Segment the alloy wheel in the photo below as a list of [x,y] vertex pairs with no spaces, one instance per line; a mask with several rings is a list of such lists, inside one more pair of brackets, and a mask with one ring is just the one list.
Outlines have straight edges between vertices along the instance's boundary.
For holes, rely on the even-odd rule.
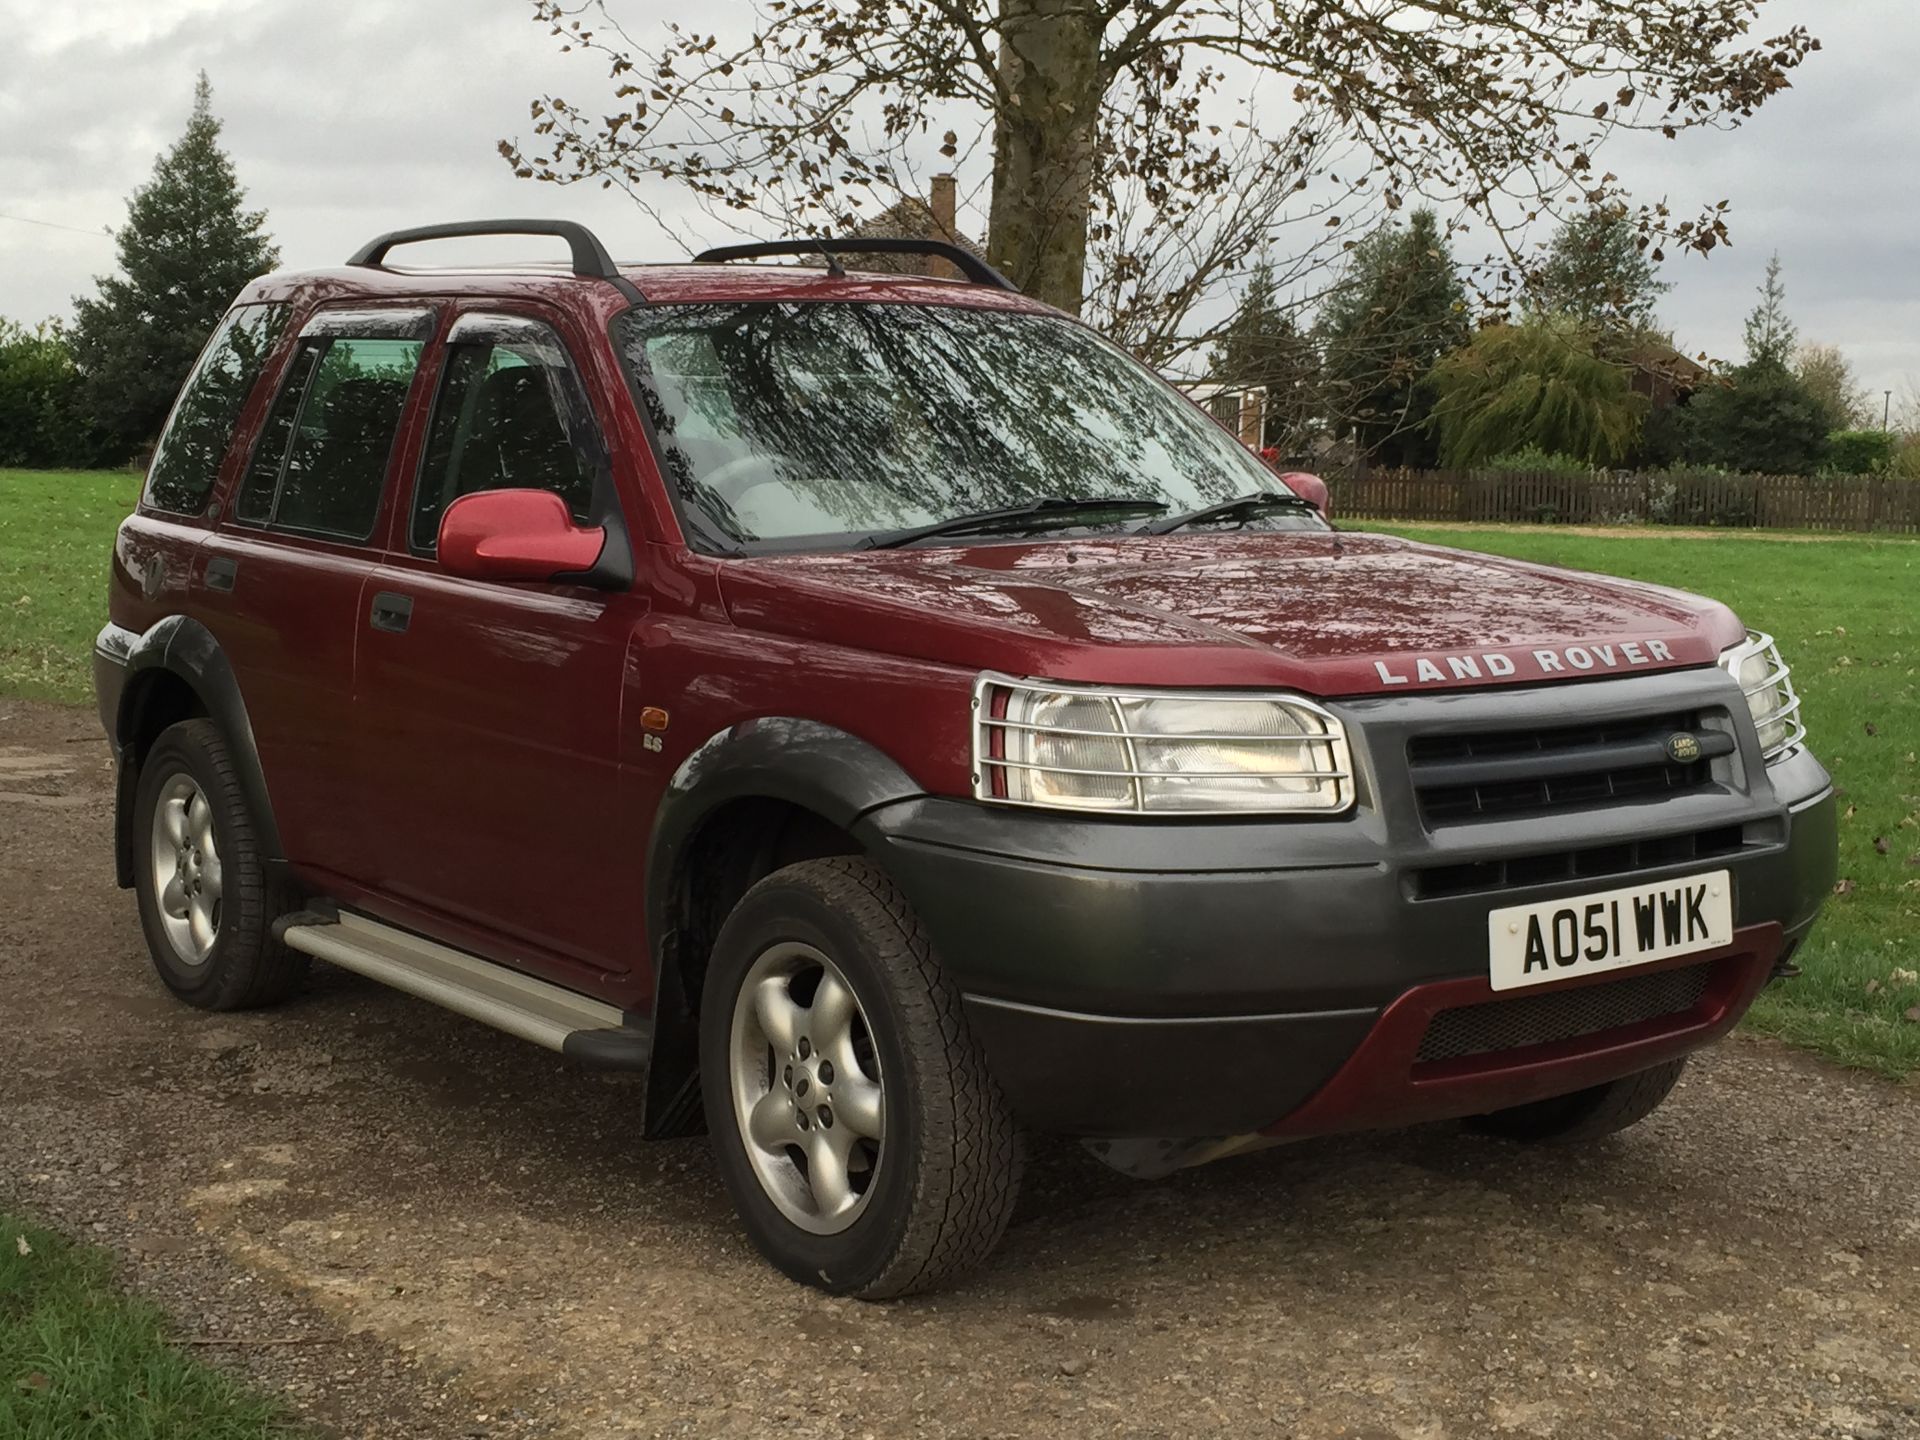
[[846,976],[817,948],[798,942],[781,942],[766,949],[750,967],[738,993],[730,1030],[729,1069],[734,1114],[748,1159],[763,1189],[786,1219],[813,1234],[835,1234],[851,1226],[867,1206],[883,1159],[884,1081],[864,1010]]
[[154,808],[150,853],[153,887],[163,931],[178,960],[194,967],[205,962],[218,937],[222,903],[222,868],[217,848],[211,805],[191,774],[181,771],[170,776],[162,786]]

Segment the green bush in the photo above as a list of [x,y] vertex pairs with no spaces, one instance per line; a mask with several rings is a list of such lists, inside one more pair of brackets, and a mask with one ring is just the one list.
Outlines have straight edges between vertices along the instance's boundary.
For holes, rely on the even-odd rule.
[[1594,473],[1596,467],[1578,458],[1547,451],[1536,446],[1530,446],[1489,460],[1481,468],[1498,473],[1546,473],[1571,476],[1584,476]]
[[46,322],[32,329],[0,318],[0,466],[27,468],[89,468],[114,460],[100,430],[83,414],[81,383],[66,336],[58,326]]
[[1757,474],[1813,474],[1826,464],[1830,418],[1821,403],[1785,365],[1765,357],[1738,367],[1724,383],[1707,383],[1693,396],[1685,421],[1686,459],[1693,464]]
[[1657,471],[1673,466],[1681,460],[1688,447],[1690,412],[1684,404],[1672,404],[1662,408],[1653,409],[1644,416],[1638,447],[1631,457],[1631,462],[1637,469]]
[[1693,527],[1750,528],[1759,522],[1758,478],[1709,465],[1670,468],[1647,477],[1647,518],[1654,523]]
[[1899,437],[1892,432],[1883,430],[1840,430],[1829,434],[1825,471],[1839,474],[1863,474],[1880,473],[1892,468],[1899,450]]

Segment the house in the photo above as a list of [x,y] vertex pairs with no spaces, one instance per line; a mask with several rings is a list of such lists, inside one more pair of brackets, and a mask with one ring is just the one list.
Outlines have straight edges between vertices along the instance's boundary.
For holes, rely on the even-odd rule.
[[1636,348],[1627,357],[1631,370],[1630,387],[1648,400],[1650,410],[1659,411],[1685,405],[1700,386],[1708,380],[1711,372],[1704,366],[1678,351],[1671,344],[1655,341]]
[[[872,239],[931,239],[953,244],[984,260],[984,247],[957,230],[957,177],[944,173],[933,176],[927,200],[908,196],[853,229],[852,237]],[[948,262],[935,257],[907,255],[874,255],[859,257],[857,267],[871,271],[961,279],[960,272]]]

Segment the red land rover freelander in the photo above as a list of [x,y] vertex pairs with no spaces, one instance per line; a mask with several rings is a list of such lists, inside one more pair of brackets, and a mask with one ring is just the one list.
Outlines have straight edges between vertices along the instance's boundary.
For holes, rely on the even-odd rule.
[[[334,271],[260,279],[231,308],[177,402],[138,509],[119,531],[96,683],[118,764],[116,858],[165,984],[213,1010],[280,999],[316,955],[588,1063],[646,1072],[635,1137],[707,1132],[744,1226],[773,1263],[803,1282],[870,1298],[927,1288],[988,1253],[1014,1205],[1024,1127],[1082,1137],[1112,1165],[1145,1176],[1287,1138],[1453,1117],[1517,1141],[1597,1137],[1647,1115],[1693,1051],[1727,1032],[1805,937],[1835,876],[1835,806],[1777,650],[1720,604],[1673,591],[1334,529],[1317,483],[1291,489],[1196,407],[1088,328],[1023,297],[970,253],[909,241],[732,246],[685,265],[620,266],[578,225],[498,221],[389,234]],[[388,267],[394,245],[488,232],[560,237],[570,267],[451,272]],[[936,251],[964,280],[846,273],[839,252]],[[813,256],[810,268],[722,262]]]

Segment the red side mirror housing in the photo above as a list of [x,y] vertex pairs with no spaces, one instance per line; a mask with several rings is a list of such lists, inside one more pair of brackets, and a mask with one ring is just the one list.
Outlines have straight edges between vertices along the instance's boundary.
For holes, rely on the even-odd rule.
[[1279,477],[1290,490],[1312,503],[1329,520],[1332,514],[1329,488],[1322,478],[1307,472],[1285,472]]
[[455,499],[443,513],[438,534],[438,561],[448,573],[470,579],[502,581],[550,581],[562,575],[579,575],[592,569],[607,540],[605,528],[575,524],[565,502],[551,490],[505,489],[472,493]]

